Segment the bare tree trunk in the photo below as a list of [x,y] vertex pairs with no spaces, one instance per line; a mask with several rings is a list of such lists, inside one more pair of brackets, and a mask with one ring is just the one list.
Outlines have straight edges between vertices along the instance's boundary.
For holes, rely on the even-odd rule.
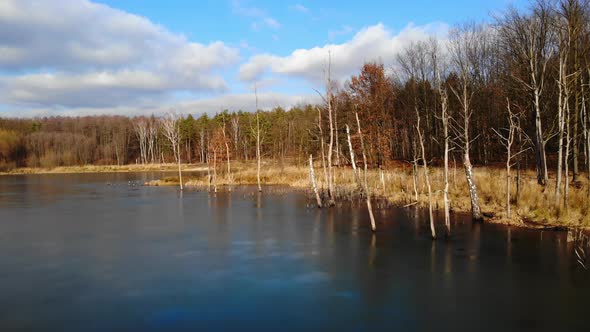
[[470,195],[472,218],[475,222],[483,221],[477,190],[474,177],[473,167],[470,160],[470,140],[469,129],[472,112],[470,108],[470,96],[467,90],[467,78],[464,76],[462,91],[460,100],[462,109],[463,125],[462,123],[463,162],[468,188]]
[[[559,58],[558,97],[558,129],[559,133],[558,146],[557,174],[556,175],[555,200],[555,206],[558,208],[561,202],[560,198],[561,192],[562,173],[563,165],[563,145],[565,125],[565,106],[568,102],[563,93],[566,82],[565,81],[565,54],[561,53]],[[567,180],[567,173],[566,175],[566,182]]]
[[[581,84],[582,88],[582,114],[583,134],[585,141],[585,155],[587,171],[588,180],[587,191],[587,196],[590,200],[590,134],[588,131],[589,117],[586,104],[584,84]],[[588,70],[590,75],[590,68],[589,70]]]
[[172,147],[174,156],[176,160],[178,166],[179,180],[180,182],[179,184],[181,192],[183,189],[183,184],[181,166],[181,155],[180,138],[179,119],[176,115],[172,113],[168,113],[162,121],[162,127],[164,135],[168,138]]
[[413,178],[414,202],[418,203],[418,155],[416,143],[415,138],[414,138],[412,143],[413,145],[413,156],[414,156],[412,164]]
[[441,118],[443,126],[444,144],[444,167],[443,171],[444,185],[443,193],[444,209],[445,223],[446,233],[447,237],[451,235],[450,214],[449,187],[449,153],[450,149],[449,145],[450,141],[449,132],[449,125],[448,102],[448,96],[446,92],[441,88],[439,82],[439,89],[441,97],[441,105],[442,111]]
[[[566,105],[566,121],[565,125],[566,129],[566,141],[564,161],[565,166],[564,197],[564,206],[567,211],[569,204],[569,163],[570,145],[571,141],[570,132],[570,113],[569,102]],[[568,94],[566,88],[566,97]]]
[[456,192],[457,188],[457,182],[456,177],[457,169],[457,165],[456,161],[455,156],[456,155],[452,154],[453,160],[453,179],[454,189]]
[[537,175],[538,183],[544,186],[548,183],[548,175],[546,158],[545,145],[545,141],[543,136],[542,127],[541,117],[540,94],[537,88],[534,92],[535,101],[534,99],[535,113],[535,142],[536,146],[537,168]]
[[[511,172],[512,160],[515,155],[512,154],[512,148],[514,141],[516,133],[521,131],[518,120],[517,116],[513,114],[511,108],[509,100],[507,98],[507,106],[509,126],[507,129],[507,133],[505,136],[500,132],[492,128],[492,129],[499,137],[501,141],[501,144],[505,147],[507,155],[506,162],[506,207],[507,217],[511,219]],[[517,154],[524,152],[526,150],[520,150]]]
[[257,165],[257,176],[258,192],[262,192],[260,176],[261,164],[261,159],[260,138],[260,126],[259,117],[258,102],[257,89],[255,86],[256,106],[256,122],[257,126],[256,135],[256,139],[257,147],[256,145]]
[[232,178],[231,167],[230,152],[228,139],[227,139],[225,131],[225,122],[223,125],[223,133],[224,143],[226,148],[227,168],[227,176],[229,184],[228,188],[231,192],[231,185],[233,181]]
[[508,151],[508,155],[506,163],[506,202],[507,216],[510,220],[511,216],[511,204],[510,200],[511,188],[511,166],[510,162],[511,158],[510,153],[510,147],[506,150]]
[[217,161],[216,154],[216,149],[214,149],[213,152],[213,170],[214,188],[214,192],[217,193],[217,174],[216,159]]
[[374,233],[376,230],[376,226],[375,219],[373,213],[371,201],[371,197],[367,179],[367,171],[368,173],[367,165],[367,161],[364,143],[363,137],[361,129],[359,117],[357,112],[355,112],[356,120],[357,120],[358,132],[361,143],[361,147],[363,156],[364,170],[364,189],[366,197],[366,202],[369,214],[371,224],[371,228]]
[[211,192],[211,187],[212,179],[210,163],[210,158],[208,154],[207,154],[206,158],[207,166],[207,172],[208,182],[207,180],[208,186],[208,192]]
[[177,160],[179,176],[180,185],[180,189],[182,192],[183,188],[183,183],[181,165],[181,159],[180,150],[180,146],[178,146],[176,150],[177,150]]
[[231,118],[231,122],[233,133],[233,141],[234,149],[236,152],[236,159],[238,159],[239,153],[238,154],[239,148],[239,138],[240,134],[239,119],[237,115],[235,115]]
[[334,107],[334,117],[335,131],[335,135],[336,155],[336,163],[339,168],[341,165],[341,158],[340,160],[341,155],[341,151],[339,143],[339,134],[337,118],[337,104],[335,104]]
[[472,209],[472,219],[475,221],[482,221],[483,219],[481,211],[479,204],[479,200],[473,174],[473,168],[469,158],[469,153],[464,153],[464,165],[466,177],[467,182],[470,194],[471,203]]
[[310,174],[310,178],[313,190],[315,195],[318,208],[322,208],[322,203],[317,186],[313,164],[313,157],[310,153],[309,160]]
[[354,151],[350,135],[350,130],[348,125],[347,123],[346,128],[347,137],[350,153],[351,163],[353,170],[353,171],[358,188],[362,188],[362,186],[359,175],[357,169]]
[[324,176],[324,181],[328,182],[328,175],[325,158],[324,138],[323,133],[321,121],[321,110],[318,106],[317,111],[318,109],[318,122],[320,145],[320,149],[321,155],[322,165]]
[[432,190],[430,181],[429,172],[426,156],[426,153],[424,143],[424,139],[420,127],[420,116],[417,108],[416,113],[417,119],[416,128],[418,136],[420,142],[424,173],[426,183],[428,192],[429,212],[429,217],[431,233],[432,239],[436,239],[436,233],[434,224],[433,209],[432,194]]
[[327,94],[327,106],[328,110],[329,130],[329,143],[327,160],[328,168],[328,206],[332,207],[335,205],[334,198],[334,189],[333,178],[332,163],[332,159],[334,144],[334,129],[332,109],[331,76],[330,78],[331,64],[331,56],[329,60],[328,74],[326,86]]

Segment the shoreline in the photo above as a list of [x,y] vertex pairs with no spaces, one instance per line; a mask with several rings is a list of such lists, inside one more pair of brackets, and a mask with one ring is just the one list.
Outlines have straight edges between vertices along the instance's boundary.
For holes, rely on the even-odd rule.
[[[48,174],[69,174],[114,173],[156,172],[178,172],[177,164],[148,164],[144,165],[138,164],[131,164],[129,165],[94,165],[72,166],[63,166],[48,168],[30,168],[32,167],[18,168],[4,172],[0,172],[0,176],[19,175]],[[182,164],[182,172],[200,172],[208,170],[205,166],[200,166],[192,164]]]
[[[581,215],[584,222],[573,222],[562,215],[549,219],[535,218],[535,215],[549,215],[552,211],[544,211],[530,210],[523,201],[519,206],[512,205],[513,213],[510,219],[506,216],[505,205],[499,204],[490,198],[491,193],[481,187],[480,194],[482,209],[485,215],[485,222],[500,224],[531,229],[554,231],[579,230],[590,231],[589,215]],[[417,203],[413,198],[413,194],[403,189],[404,185],[390,186],[391,182],[403,182],[400,175],[396,178],[391,175],[404,172],[395,168],[386,170],[388,180],[390,183],[383,187],[377,170],[369,171],[369,182],[373,184],[372,197],[377,200],[382,200],[388,205],[399,207],[416,206],[427,209],[427,196],[423,193],[419,193]],[[309,194],[311,190],[308,167],[286,166],[281,167],[274,165],[265,168],[261,175],[261,185],[280,185],[303,191]],[[252,165],[241,165],[232,169],[232,182],[223,174],[218,176],[218,191],[225,191],[230,186],[257,185],[255,170]],[[352,171],[345,168],[336,168],[336,200],[359,199],[359,193],[355,184],[352,179]],[[456,196],[451,199],[451,213],[470,213],[471,209],[468,195]],[[188,188],[198,188],[205,191],[209,190],[206,174],[199,177],[187,176],[184,185]],[[160,179],[147,182],[143,185],[152,186],[179,186],[178,176],[168,176]],[[442,194],[438,190],[434,198],[434,211],[442,211]],[[496,190],[499,188],[492,187],[494,194],[501,198],[505,196],[505,190]],[[572,216],[578,216],[583,206],[569,209]],[[491,177],[496,177],[501,170],[486,170],[493,173]],[[321,183],[321,174],[316,169],[316,175]],[[456,191],[461,192],[461,186],[457,184]],[[543,204],[539,204],[540,208],[547,207]],[[485,169],[479,168],[480,173]],[[211,190],[215,187],[211,183]],[[396,193],[391,192],[397,189]]]
[[[536,185],[528,184],[532,181],[525,173],[523,183],[522,203],[513,206],[513,215],[508,219],[505,213],[505,202],[500,201],[506,194],[502,184],[505,180],[497,178],[503,174],[500,169],[477,167],[478,186],[482,208],[486,215],[485,222],[535,229],[556,231],[575,230],[590,231],[590,219],[584,206],[571,206],[565,213],[560,210],[553,210],[546,204],[551,198],[544,192],[539,191]],[[376,170],[370,170],[368,174],[374,198],[396,207],[415,206],[422,208],[427,207],[427,197],[419,188],[421,184],[415,189],[419,191],[417,202],[411,185],[413,178],[405,167],[394,167],[385,170],[383,177],[387,179],[384,184],[380,173]],[[117,173],[153,172],[170,173],[177,173],[177,164],[151,164],[145,165],[134,164],[130,165],[92,165],[49,168],[20,168],[0,173],[0,175],[56,174]],[[261,176],[261,184],[285,186],[308,193],[311,189],[309,179],[309,168],[266,161]],[[257,185],[254,163],[248,162],[233,162],[232,167],[232,175],[229,181],[225,170],[218,171],[217,186],[226,191],[228,186],[249,185]],[[336,199],[346,200],[358,198],[358,191],[352,175],[352,170],[346,167],[335,168]],[[186,180],[184,186],[208,190],[207,175],[207,166],[200,164],[182,164],[183,173],[200,172],[204,175],[187,174],[183,176]],[[467,194],[462,191],[460,171],[452,183],[451,198],[452,206],[451,212],[470,213],[470,205]],[[147,186],[179,186],[177,174],[171,174],[143,184]],[[434,210],[442,211],[442,196],[437,187],[434,199]],[[430,170],[435,183],[441,169],[434,168]],[[323,183],[322,174],[316,165],[318,183]],[[574,217],[580,218],[576,223]]]

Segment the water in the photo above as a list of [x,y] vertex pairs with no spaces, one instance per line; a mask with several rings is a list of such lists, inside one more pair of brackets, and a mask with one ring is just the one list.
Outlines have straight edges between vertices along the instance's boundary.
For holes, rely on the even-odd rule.
[[532,231],[492,225],[473,226],[465,217],[454,216],[455,239],[431,241],[424,213],[411,209],[391,209],[377,212],[379,234],[371,235],[365,209],[348,205],[332,210],[315,210],[305,195],[274,188],[260,195],[250,187],[215,195],[188,189],[181,196],[176,188],[144,187],[140,184],[161,174],[124,174],[44,175],[0,177],[0,331],[145,331],[262,330],[280,331],[321,330],[361,331],[374,330],[411,331],[577,331],[589,331],[590,275],[577,263],[571,243],[567,243],[565,233]]

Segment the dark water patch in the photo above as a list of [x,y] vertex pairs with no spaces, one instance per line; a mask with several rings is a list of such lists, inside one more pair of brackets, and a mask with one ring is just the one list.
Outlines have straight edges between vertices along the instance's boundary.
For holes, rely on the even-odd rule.
[[133,185],[161,177],[161,173],[113,173],[107,174],[8,176],[0,179],[0,330],[42,331],[127,331],[262,330],[332,330],[353,331],[376,330],[422,331],[440,330],[517,331],[587,331],[589,320],[586,309],[590,295],[590,275],[578,262],[577,242],[568,240],[567,233],[528,230],[488,224],[474,225],[465,216],[453,215],[453,238],[431,241],[426,210],[388,208],[377,212],[378,234],[372,234],[363,204],[341,204],[338,209],[315,209],[305,194],[272,187],[260,194],[253,187],[237,187],[231,192],[212,194],[191,189],[181,194],[175,187],[148,187]]

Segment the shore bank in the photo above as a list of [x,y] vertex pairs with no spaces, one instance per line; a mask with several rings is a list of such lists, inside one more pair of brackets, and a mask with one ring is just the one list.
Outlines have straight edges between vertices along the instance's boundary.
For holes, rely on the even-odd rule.
[[[523,171],[521,175],[520,192],[517,199],[515,173],[513,173],[512,202],[512,215],[509,219],[506,214],[506,173],[502,169],[486,167],[477,167],[475,171],[481,206],[488,222],[543,229],[561,229],[570,228],[590,230],[590,204],[587,192],[588,184],[586,179],[570,187],[569,202],[568,207],[555,205],[554,184],[550,182],[544,191],[536,182],[534,171]],[[412,206],[427,207],[428,197],[422,169],[418,171],[415,186],[413,173],[410,165],[400,165],[382,170],[369,170],[367,177],[372,196],[389,204],[397,206]],[[197,164],[182,164],[184,183],[186,187],[197,187],[207,190],[217,185],[218,190],[225,190],[235,185],[257,185],[256,164],[252,162],[234,162],[231,166],[231,177],[228,176],[226,167],[218,167],[217,180],[208,184],[207,165]],[[131,165],[93,165],[47,168],[21,168],[1,173],[0,175],[90,173],[140,172],[161,172],[177,174],[177,164],[153,164],[143,165],[133,164]],[[261,181],[262,185],[279,185],[310,192],[309,167],[271,161],[265,161],[262,166]],[[470,212],[470,201],[462,168],[459,165],[450,169],[450,195],[452,212]],[[359,192],[352,169],[348,167],[334,167],[335,188],[337,199],[346,200],[358,198]],[[431,168],[430,173],[434,196],[434,209],[443,209],[443,176],[441,168]],[[173,186],[179,184],[177,175],[162,175],[161,179],[144,183],[150,186]],[[327,187],[321,165],[315,165],[316,176],[320,191],[325,192]]]
[[[0,175],[38,174],[65,174],[88,173],[100,173],[133,172],[177,172],[179,167],[175,164],[131,164],[129,165],[93,165],[71,166],[65,166],[49,168],[18,168],[5,172],[0,172]],[[182,167],[183,172],[193,172],[206,171],[206,166],[183,164]]]
[[[500,169],[479,166],[475,171],[481,206],[488,222],[532,228],[565,230],[566,228],[590,230],[589,199],[587,193],[587,182],[581,182],[570,187],[569,201],[567,207],[562,204],[555,206],[554,187],[550,184],[544,189],[537,184],[534,171],[522,171],[518,198],[515,180],[512,189],[512,215],[509,219],[506,212],[506,172]],[[382,199],[389,204],[399,206],[412,206],[427,207],[428,201],[426,184],[423,178],[422,170],[419,170],[415,186],[412,168],[400,166],[381,170],[370,170],[367,176],[372,196],[378,199]],[[237,163],[232,165],[231,178],[225,170],[218,169],[217,180],[209,184],[205,166],[203,175],[195,176],[184,176],[185,187],[196,187],[214,190],[215,184],[219,190],[226,190],[234,185],[257,185],[256,168],[255,163]],[[303,190],[310,191],[309,168],[301,166],[283,165],[273,162],[265,162],[261,172],[261,184],[266,185],[281,185]],[[450,195],[452,212],[470,212],[471,205],[463,170],[458,166],[450,170]],[[335,195],[342,200],[358,198],[359,192],[352,169],[345,167],[334,168],[335,175]],[[443,169],[431,168],[430,173],[434,196],[434,209],[442,209],[444,205],[442,192],[443,184]],[[173,186],[179,184],[177,175],[145,183],[151,186]],[[327,185],[320,165],[316,165],[316,175],[320,191],[325,192]]]

